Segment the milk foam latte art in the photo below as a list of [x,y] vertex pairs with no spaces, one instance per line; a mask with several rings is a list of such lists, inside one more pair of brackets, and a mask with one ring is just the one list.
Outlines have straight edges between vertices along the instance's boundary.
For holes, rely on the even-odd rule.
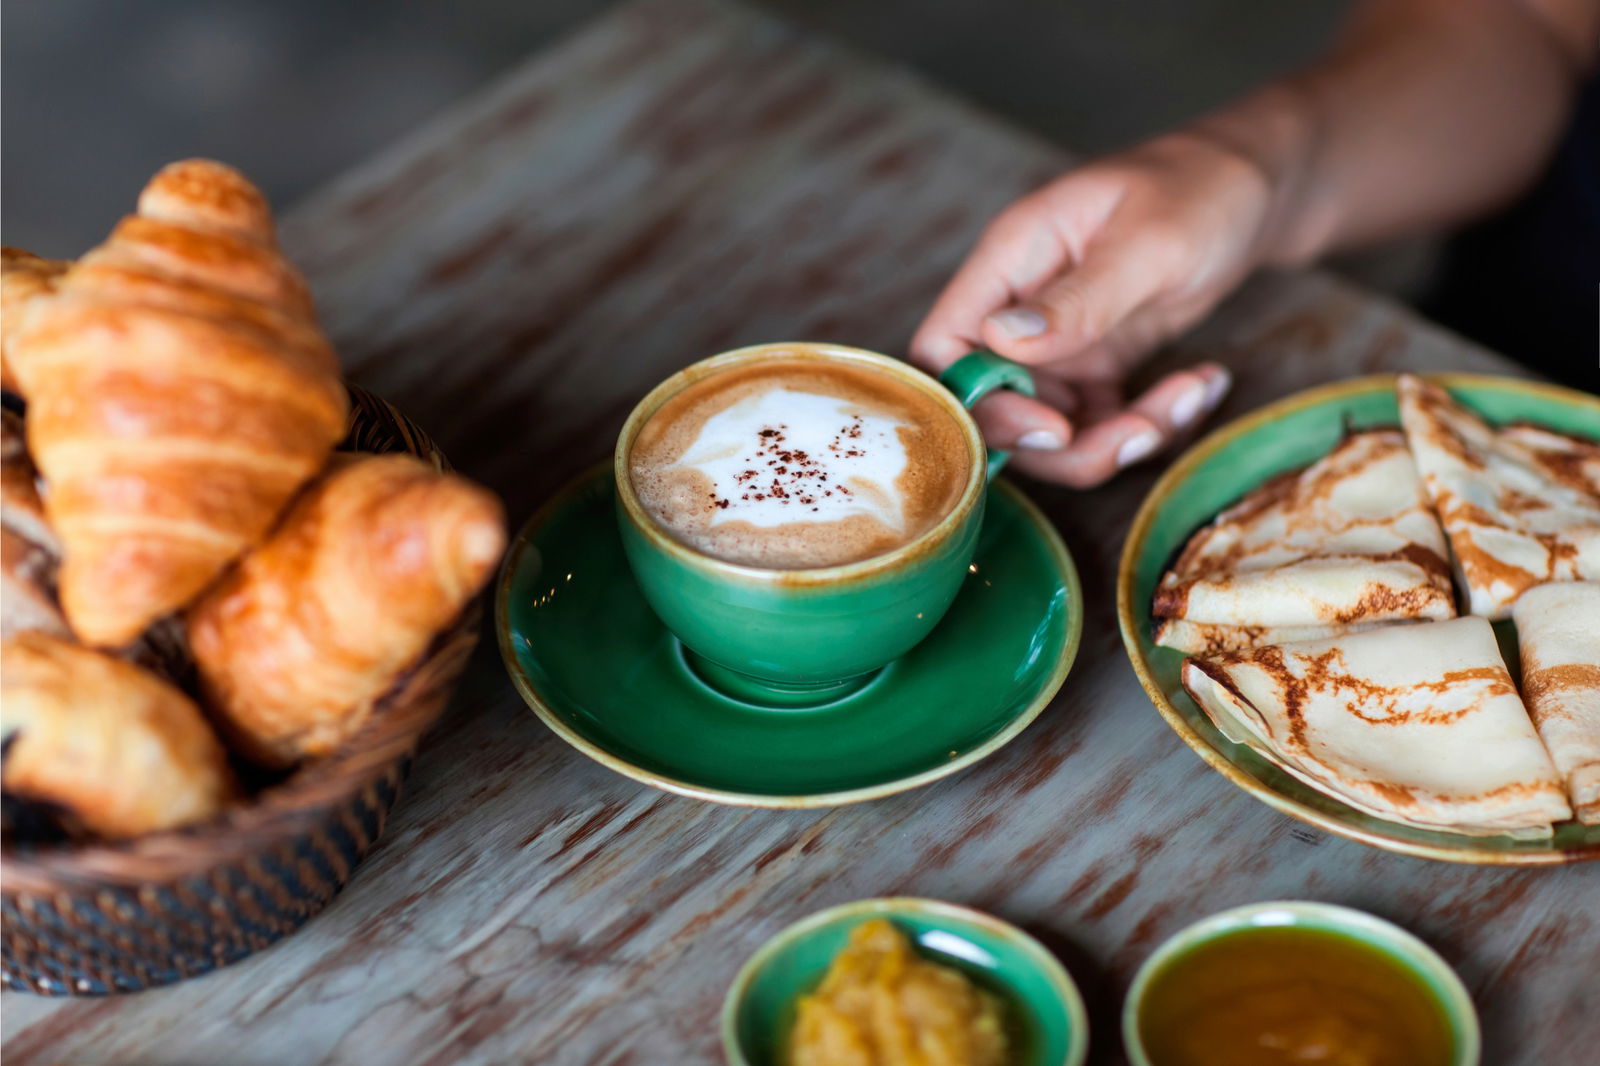
[[909,384],[862,366],[782,358],[732,369],[698,381],[664,403],[640,431],[630,457],[630,480],[644,508],[675,539],[705,554],[733,563],[776,569],[814,568],[850,563],[892,550],[916,538],[953,510],[969,478],[969,461],[962,427],[940,403]]

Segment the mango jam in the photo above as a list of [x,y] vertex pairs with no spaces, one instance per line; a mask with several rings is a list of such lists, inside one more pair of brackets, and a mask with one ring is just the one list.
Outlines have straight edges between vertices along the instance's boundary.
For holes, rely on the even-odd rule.
[[835,958],[818,989],[800,998],[788,1048],[787,1066],[1004,1066],[1007,1060],[1007,1041],[1001,1001],[954,969],[924,959],[914,951],[909,940],[885,919],[872,919],[854,929],[845,948]]

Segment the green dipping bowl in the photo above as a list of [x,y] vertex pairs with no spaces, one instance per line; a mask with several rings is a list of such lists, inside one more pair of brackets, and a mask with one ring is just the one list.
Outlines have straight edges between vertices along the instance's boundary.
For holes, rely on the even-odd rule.
[[1039,942],[1015,926],[977,910],[935,900],[907,897],[860,900],[824,910],[785,928],[765,943],[740,970],[726,995],[722,1019],[724,1049],[729,1066],[783,1066],[782,1049],[794,1020],[796,1000],[816,987],[857,926],[870,919],[885,918],[906,934],[922,957],[958,970],[1004,1002],[1016,1052],[1011,1066],[1081,1066],[1089,1049],[1087,1016],[1078,989],[1059,961]]
[[1153,983],[1170,967],[1201,947],[1243,932],[1286,927],[1337,935],[1376,950],[1414,977],[1442,1010],[1453,1044],[1452,1066],[1479,1066],[1482,1043],[1477,1015],[1468,991],[1452,968],[1427,944],[1399,926],[1362,911],[1338,905],[1307,901],[1270,901],[1241,906],[1215,914],[1181,930],[1160,945],[1138,970],[1125,1000],[1122,1021],[1124,1043],[1130,1066],[1164,1066],[1150,1058],[1141,1033],[1141,1013]]

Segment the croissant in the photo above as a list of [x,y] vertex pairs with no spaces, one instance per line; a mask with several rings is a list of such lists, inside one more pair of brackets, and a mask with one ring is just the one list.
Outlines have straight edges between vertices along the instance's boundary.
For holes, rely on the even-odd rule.
[[56,571],[59,564],[59,547],[44,517],[42,502],[37,492],[36,473],[26,450],[22,418],[9,409],[0,412],[0,497],[0,639],[31,628],[70,637],[70,631],[57,606],[54,593]]
[[0,518],[6,527],[15,529],[20,535],[53,550],[57,550],[57,542],[45,516],[37,485],[37,473],[26,447],[24,419],[9,408],[0,413]]
[[330,751],[365,722],[374,704],[486,582],[505,544],[501,505],[492,494],[457,476],[440,473],[409,455],[340,455],[292,506],[267,542],[203,595],[187,613],[188,633],[204,696],[237,749],[266,766],[283,766]]
[[163,168],[139,196],[138,213],[121,221],[106,242],[70,267],[55,291],[26,315],[7,360],[29,405],[28,444],[48,487],[46,511],[64,546],[60,594],[66,617],[81,640],[99,646],[125,645],[157,618],[183,607],[247,548],[261,540],[294,492],[319,469],[344,431],[348,402],[331,348],[319,331],[305,285],[277,250],[268,206],[259,192],[234,170],[212,161],[187,161]]
[[9,794],[61,808],[70,824],[102,836],[127,837],[212,816],[235,794],[223,747],[196,706],[177,689],[129,663],[42,633],[28,632],[0,645],[0,725],[5,737],[3,784]]
[[8,246],[0,246],[0,388],[13,392],[20,391],[10,369],[12,337],[20,331],[20,325],[37,298],[53,291],[60,277],[71,266],[70,262],[44,259],[24,250]]

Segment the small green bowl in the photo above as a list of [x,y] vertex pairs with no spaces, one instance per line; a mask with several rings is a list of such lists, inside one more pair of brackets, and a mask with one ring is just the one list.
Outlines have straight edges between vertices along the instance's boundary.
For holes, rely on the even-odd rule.
[[886,918],[912,939],[918,952],[926,958],[956,968],[1007,1003],[1020,1054],[1013,1066],[1082,1066],[1088,1047],[1088,1019],[1077,987],[1057,959],[1035,939],[1008,923],[974,909],[929,899],[894,897],[855,901],[819,912],[783,929],[764,944],[741,969],[727,993],[722,1016],[723,1043],[729,1066],[779,1066],[781,1044],[793,1022],[795,1002],[818,984],[856,926],[872,918]]
[[1415,976],[1443,1009],[1455,1047],[1451,1066],[1479,1066],[1482,1043],[1477,1015],[1468,991],[1452,968],[1427,944],[1399,926],[1362,911],[1337,905],[1308,901],[1269,901],[1231,908],[1190,925],[1163,942],[1138,970],[1125,1000],[1122,1021],[1124,1043],[1130,1066],[1152,1066],[1140,1033],[1139,1016],[1151,984],[1163,970],[1198,947],[1241,932],[1272,927],[1292,927],[1340,935],[1380,951]]

